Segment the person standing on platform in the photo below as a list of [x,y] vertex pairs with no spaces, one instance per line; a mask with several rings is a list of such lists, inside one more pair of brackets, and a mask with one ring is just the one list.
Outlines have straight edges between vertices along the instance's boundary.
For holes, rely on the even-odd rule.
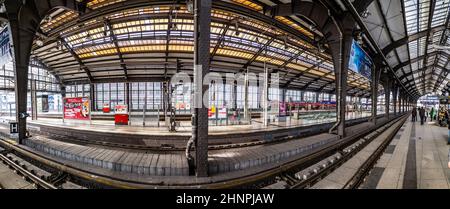
[[417,110],[415,106],[412,110],[412,122],[415,122],[417,119]]
[[419,114],[421,125],[425,124],[424,123],[425,114],[425,110],[424,107],[421,107],[419,110]]
[[433,106],[430,111],[430,121],[434,121],[433,120],[435,116],[435,110]]

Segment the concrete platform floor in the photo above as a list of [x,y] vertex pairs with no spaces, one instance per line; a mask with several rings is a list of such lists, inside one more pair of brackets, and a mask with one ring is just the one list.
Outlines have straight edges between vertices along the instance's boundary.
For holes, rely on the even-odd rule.
[[[191,125],[190,121],[181,121],[176,133],[169,132],[167,127],[161,121],[161,127],[151,127],[149,126],[143,127],[141,123],[132,123],[131,125],[119,126],[114,125],[114,121],[96,120],[92,120],[92,122],[87,121],[65,120],[63,123],[62,119],[48,118],[38,118],[38,120],[34,120],[28,119],[27,121],[30,126],[34,124],[39,125],[46,125],[62,127],[67,127],[72,129],[87,130],[94,130],[99,132],[112,133],[119,133],[140,134],[145,135],[160,134],[191,135]],[[334,122],[336,117],[328,118],[322,118],[318,117],[317,119],[289,119],[285,122],[272,122],[265,128],[260,119],[254,119],[250,125],[209,126],[209,133],[213,135],[216,134],[223,134],[236,132],[240,132],[244,133],[265,130],[273,130],[291,127],[297,127]],[[346,119],[356,119],[370,116],[371,112],[351,112],[347,114]],[[8,123],[15,120],[15,117],[4,116],[0,118],[0,123]]]
[[392,189],[450,189],[450,170],[448,166],[449,158],[448,156],[450,147],[447,143],[448,135],[448,127],[438,127],[434,122],[427,121],[424,125],[420,125],[420,122],[412,122],[410,117],[394,138],[382,156],[369,176],[363,188]]

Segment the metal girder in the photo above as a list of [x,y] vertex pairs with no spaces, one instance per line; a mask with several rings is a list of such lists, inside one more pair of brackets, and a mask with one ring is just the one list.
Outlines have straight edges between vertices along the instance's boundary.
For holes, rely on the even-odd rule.
[[194,12],[195,10],[194,19],[194,67],[194,80],[194,111],[192,117],[192,137],[189,141],[187,147],[186,152],[189,153],[189,144],[195,143],[195,168],[197,177],[204,177],[208,176],[208,116],[208,110],[202,102],[204,97],[208,98],[208,85],[203,85],[203,80],[210,70],[209,68],[210,60],[210,32],[212,0],[194,0]]
[[72,56],[73,56],[80,66],[81,69],[84,70],[87,75],[90,82],[92,83],[94,79],[93,78],[89,69],[82,61],[76,52],[74,51],[73,50],[63,38],[60,38],[59,41],[65,46]]
[[[307,73],[324,62],[326,60],[320,60],[322,61],[318,62],[315,64],[306,69],[306,70],[299,73],[294,77],[291,78],[283,87],[285,88],[291,83],[295,80],[294,79],[300,78],[302,76],[306,73]],[[331,70],[330,72],[332,72]],[[324,77],[323,75],[322,77]]]
[[53,75],[58,82],[59,82],[60,86],[64,86],[65,85],[63,80],[59,77],[59,75],[55,73],[53,69],[47,65],[37,58],[36,57],[32,59],[44,68],[46,68],[49,73]]
[[[409,60],[399,64],[393,67],[393,68],[396,73],[399,69],[404,67],[408,65],[424,59],[426,55],[424,53],[424,55],[416,57],[417,58],[409,59]],[[440,55],[445,56],[448,58],[450,58],[450,55],[446,53],[443,51],[436,51],[429,53],[428,56]]]
[[225,36],[228,31],[233,20],[230,20],[228,24],[227,23],[221,34],[219,39],[214,47],[214,48],[211,54],[210,60],[212,61],[217,52],[220,47],[220,46],[225,39]]
[[[431,28],[431,22],[434,12],[436,1],[437,0],[430,0],[430,5],[428,17],[428,21],[427,28]],[[429,30],[426,37],[425,46],[425,52],[424,54],[425,56],[423,60],[423,66],[426,66],[428,57],[428,48],[430,35],[430,31]],[[426,80],[425,78],[425,74],[423,71],[423,81],[425,84]],[[425,88],[423,90],[425,93]]]
[[[399,78],[400,80],[404,80],[403,79],[408,77],[408,76],[412,75],[417,72],[420,72],[418,73],[425,71],[429,68],[434,66],[435,65],[429,65],[424,67],[413,71],[412,69],[411,72],[408,73],[403,75],[400,77]],[[438,65],[435,66],[436,67],[442,69],[444,72],[446,69]],[[412,80],[407,80],[410,81],[414,81],[414,79]],[[433,72],[433,75],[437,75],[439,74],[434,74]]]
[[275,39],[275,37],[272,37],[262,46],[261,47],[246,64],[244,64],[241,70],[241,72],[251,65],[256,59],[257,57],[261,55],[261,53],[265,50],[267,50],[267,48]]
[[25,1],[9,0],[5,0],[4,3],[6,15],[8,19],[12,46],[12,53],[14,61],[16,109],[16,120],[18,123],[18,136],[17,141],[20,145],[26,137],[27,128],[26,130],[27,97],[28,75],[28,69],[33,41],[40,23],[46,14],[52,9],[56,7],[63,7],[77,11],[81,10],[82,13],[86,5],[85,1],[80,2],[73,0],[60,0],[44,1],[31,0]]
[[[109,14],[135,8],[141,8],[150,6],[173,5],[173,0],[160,0],[156,1],[140,0],[127,0],[129,1],[121,2],[117,3],[106,6],[101,9],[87,12],[75,20],[73,20],[61,26],[56,29],[51,31],[50,36],[58,34],[62,31],[73,27],[81,23],[94,19],[103,18]],[[311,43],[313,40],[309,37],[299,32],[295,29],[286,25],[270,16],[255,11],[229,2],[221,1],[213,1],[212,9],[219,9],[236,13],[240,15],[244,15],[251,18],[267,23],[284,31],[295,37],[299,38]]]
[[[348,0],[344,0],[342,1],[346,7],[352,15],[355,20],[365,34],[369,41],[375,49],[377,53],[381,56],[382,60],[386,63],[388,63],[387,59],[382,51],[379,47],[377,43],[373,38],[370,33],[369,30],[357,12],[355,8],[352,3]],[[399,82],[406,91],[409,95],[410,93],[408,89],[407,91],[403,84],[398,78],[393,69],[388,65],[389,70],[391,71],[393,75]]]
[[173,4],[170,8],[169,13],[169,15],[166,34],[165,54],[165,61],[164,74],[164,78],[167,79],[167,65],[169,52],[170,38],[171,38],[170,36],[173,24],[173,16],[172,18],[174,6]]
[[[104,21],[107,26],[110,33],[110,36],[117,51],[117,55],[119,56],[119,61],[120,59],[121,64],[120,64],[124,72],[125,78],[126,79],[128,79],[128,70],[126,66],[125,62],[118,43],[117,37],[114,32],[113,28],[109,20],[107,19],[104,20]],[[89,78],[91,81],[91,83],[93,79]],[[106,31],[105,32],[106,34]]]
[[[394,42],[394,39],[391,32],[390,28],[388,24],[388,22],[382,9],[382,7],[380,1],[381,0],[376,0],[375,2],[377,6],[378,10],[382,17],[383,23],[387,30],[389,39],[391,43]],[[395,55],[398,61],[401,62],[401,60],[397,52],[398,51],[395,51]]]
[[[334,79],[333,81],[329,81],[324,84],[318,88],[319,93],[321,91],[326,87],[331,84],[335,82]],[[334,90],[335,89],[331,90],[334,91]]]
[[382,49],[382,52],[387,55],[388,54],[393,50],[397,49],[397,48],[407,44],[410,42],[414,41],[426,36],[429,32],[433,33],[444,30],[447,28],[444,24],[443,26],[438,26],[424,30],[419,32],[405,37],[392,42],[388,45]]
[[86,80],[76,81],[66,81],[65,84],[68,85],[88,84],[105,83],[114,83],[133,82],[163,82],[164,80],[163,78],[159,77],[129,77],[128,79],[122,78],[109,78],[99,79],[95,79],[92,83]]
[[306,89],[312,84],[315,82],[316,82],[324,77],[325,77],[332,74],[333,72],[334,71],[330,71],[326,73],[322,76],[314,79],[310,81],[301,88],[302,89]]
[[[438,78],[435,83],[433,89],[433,91],[437,91],[436,90],[438,86],[438,83],[441,78],[441,77],[444,72],[446,73],[445,78],[447,75],[448,71],[446,70],[442,70],[439,75]],[[449,37],[447,36],[446,35],[444,31],[441,35],[440,42],[438,43],[443,44],[448,40]],[[450,21],[450,14],[447,14],[446,20],[444,25],[447,26],[449,25]],[[447,67],[450,61],[450,59],[449,58],[444,66],[444,68]],[[437,65],[438,59],[437,55],[434,62],[435,64],[436,65]],[[433,67],[433,73],[435,69]]]

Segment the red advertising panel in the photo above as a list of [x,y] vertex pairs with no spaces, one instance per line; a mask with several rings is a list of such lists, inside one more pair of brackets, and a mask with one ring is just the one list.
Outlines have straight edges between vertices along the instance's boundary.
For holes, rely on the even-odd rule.
[[63,99],[64,103],[64,110],[63,108],[64,119],[88,120],[90,119],[89,100],[88,98],[78,97],[74,97],[76,98],[65,98]]

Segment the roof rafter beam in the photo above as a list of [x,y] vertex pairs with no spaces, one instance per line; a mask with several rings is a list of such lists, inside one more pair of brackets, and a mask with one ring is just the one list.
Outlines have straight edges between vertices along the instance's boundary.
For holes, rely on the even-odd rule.
[[302,87],[300,88],[305,89],[306,89],[312,84],[315,82],[316,82],[324,77],[325,77],[332,74],[333,72],[334,71],[330,71],[326,73],[322,76],[316,78],[310,81]]
[[228,24],[226,24],[225,28],[223,28],[222,32],[219,39],[214,47],[213,51],[212,52],[210,57],[210,61],[212,61],[217,52],[220,47],[220,46],[225,40],[226,33],[227,33],[233,20],[230,20]]
[[[296,79],[300,78],[302,76],[306,73],[307,73],[312,70],[316,67],[317,67],[324,62],[326,61],[323,58],[321,61],[316,63],[308,68],[306,70],[299,73],[295,75],[295,77],[290,78],[288,82],[282,87],[285,88],[289,85]],[[330,72],[332,72],[331,70]]]
[[[112,25],[108,19],[105,19],[104,21],[108,28],[110,33],[110,38],[111,38],[116,49],[118,54],[119,58],[121,64],[120,64],[124,72],[125,78],[126,79],[128,79],[128,70],[126,66],[125,62],[123,58],[123,54],[121,53],[116,34],[114,32]],[[106,34],[106,31],[105,32]]]
[[261,55],[261,53],[265,50],[267,50],[267,48],[275,39],[275,37],[271,37],[264,45],[259,48],[259,49],[247,63],[242,67],[241,71],[245,69],[251,65],[256,59],[257,57]]
[[87,75],[90,82],[92,83],[94,80],[93,76],[91,74],[90,69],[86,66],[85,65],[78,55],[68,44],[64,39],[65,38],[59,38],[60,42],[64,45],[72,56],[73,56],[80,66],[81,69],[84,70]]
[[[427,29],[431,28],[431,24],[433,17],[435,8],[436,0],[430,0],[430,5],[429,12],[428,16]],[[429,29],[428,31],[425,43],[425,50],[423,62],[423,66],[426,66],[429,55],[428,54],[428,48],[430,40],[430,35],[431,33]],[[425,75],[425,71],[423,71],[423,80],[424,84],[426,82]],[[423,92],[425,92],[425,88],[423,88]]]

